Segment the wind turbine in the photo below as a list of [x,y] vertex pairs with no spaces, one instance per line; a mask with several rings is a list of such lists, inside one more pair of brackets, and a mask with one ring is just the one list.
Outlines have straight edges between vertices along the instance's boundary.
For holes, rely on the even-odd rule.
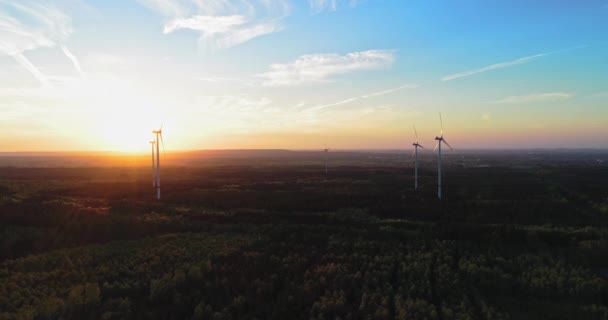
[[155,159],[155,141],[153,140],[148,142],[151,144],[152,154],[152,182],[153,188],[154,188],[156,184],[156,180]]
[[438,142],[437,146],[435,147],[436,151],[438,148],[438,199],[441,200],[442,198],[442,188],[441,190],[442,182],[442,156],[441,158],[442,152],[442,142],[446,144],[452,151],[453,149],[444,138],[443,135],[443,126],[441,113],[439,113],[440,122],[441,128],[441,133],[439,137],[436,136],[435,138]]
[[163,146],[163,153],[164,151],[164,145],[162,133],[162,129],[163,125],[161,125],[160,129],[156,130],[153,130],[152,133],[155,134],[156,157],[156,184],[157,196],[157,200],[160,200],[161,185],[160,182],[160,155],[159,150],[160,152],[159,146],[162,142]]
[[418,136],[417,131],[415,126],[413,126],[414,131],[416,139],[416,142],[413,143],[414,148],[415,166],[415,191],[418,187],[418,149],[419,147],[424,149],[424,147],[418,143]]

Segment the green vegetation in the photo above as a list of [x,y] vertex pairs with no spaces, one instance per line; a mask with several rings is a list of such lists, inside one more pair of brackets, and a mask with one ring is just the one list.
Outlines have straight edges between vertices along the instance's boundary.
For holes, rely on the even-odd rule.
[[423,171],[421,192],[415,193],[408,187],[412,179],[398,167],[342,167],[324,178],[316,167],[264,167],[168,168],[163,202],[153,202],[148,169],[0,169],[0,285],[0,319],[500,319],[608,319],[608,217],[605,210],[608,190],[601,186],[608,177],[606,169],[589,167],[549,167],[533,169],[448,167],[447,201],[438,204],[434,199],[433,171]]

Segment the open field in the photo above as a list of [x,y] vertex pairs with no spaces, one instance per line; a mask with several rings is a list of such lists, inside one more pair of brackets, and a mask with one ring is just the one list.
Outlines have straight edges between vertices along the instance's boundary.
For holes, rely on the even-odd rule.
[[401,152],[330,152],[330,173],[323,174],[322,152],[264,151],[228,151],[169,154],[162,171],[163,201],[154,201],[148,157],[117,155],[3,155],[0,159],[0,319],[466,319],[607,319],[608,311],[608,152],[599,151],[472,151],[445,155],[445,202],[436,201],[436,161],[431,154],[423,155],[419,190],[414,192],[411,155]]

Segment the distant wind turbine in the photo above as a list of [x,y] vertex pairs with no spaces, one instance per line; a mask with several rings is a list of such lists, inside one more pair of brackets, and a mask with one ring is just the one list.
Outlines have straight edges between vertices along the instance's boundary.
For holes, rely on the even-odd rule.
[[435,137],[435,140],[439,141],[437,145],[434,150],[438,150],[438,197],[440,201],[442,198],[442,188],[441,190],[442,184],[442,142],[446,144],[452,151],[453,149],[444,138],[443,135],[443,126],[441,113],[439,113],[440,122],[441,128],[441,133],[439,137]]
[[414,148],[415,166],[415,191],[418,187],[418,149],[419,147],[424,149],[424,147],[418,143],[418,136],[417,131],[415,126],[413,126],[414,131],[416,140],[413,144]]
[[160,150],[159,146],[162,142],[163,148],[163,153],[164,151],[164,143],[162,133],[162,129],[163,125],[161,125],[160,129],[156,130],[153,130],[152,133],[155,134],[156,157],[156,185],[155,185],[157,192],[157,200],[160,200],[161,191],[160,174]]

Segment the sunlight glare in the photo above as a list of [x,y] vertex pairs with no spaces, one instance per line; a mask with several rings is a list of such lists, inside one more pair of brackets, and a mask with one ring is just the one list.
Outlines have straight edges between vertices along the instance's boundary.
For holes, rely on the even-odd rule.
[[97,132],[100,136],[103,146],[107,150],[133,153],[148,151],[150,147],[149,141],[155,139],[152,130],[159,128],[162,122],[162,118],[158,115],[161,108],[158,101],[129,87],[115,88],[115,94],[97,100],[89,105],[100,117],[95,121],[98,128]]

